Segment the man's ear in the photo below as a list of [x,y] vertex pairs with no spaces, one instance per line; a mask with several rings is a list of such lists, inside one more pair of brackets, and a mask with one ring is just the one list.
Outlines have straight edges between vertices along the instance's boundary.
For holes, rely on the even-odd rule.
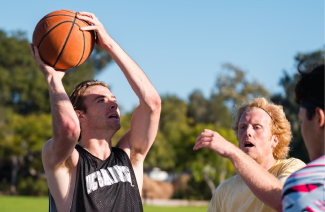
[[315,109],[317,120],[317,124],[319,128],[324,128],[325,117],[324,110],[319,107],[316,107],[316,111]]
[[85,121],[85,115],[83,111],[81,110],[77,110],[75,111],[80,123]]
[[279,141],[279,135],[273,135],[272,138],[272,148],[274,148],[278,145]]

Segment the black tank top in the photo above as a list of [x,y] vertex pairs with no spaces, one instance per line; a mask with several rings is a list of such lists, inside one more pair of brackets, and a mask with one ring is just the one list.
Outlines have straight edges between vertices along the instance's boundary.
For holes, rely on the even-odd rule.
[[[77,144],[76,149],[79,153],[79,158],[76,177],[75,187],[70,212],[100,212],[104,211],[125,212],[143,212],[142,203],[135,175],[129,158],[123,150],[113,147],[110,155],[107,159],[103,161],[94,156]],[[51,194],[49,195],[50,201],[50,212],[56,212],[57,210],[54,200]]]

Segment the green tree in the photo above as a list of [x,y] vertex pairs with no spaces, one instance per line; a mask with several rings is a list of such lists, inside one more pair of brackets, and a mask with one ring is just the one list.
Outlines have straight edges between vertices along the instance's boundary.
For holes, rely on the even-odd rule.
[[16,183],[18,174],[25,167],[27,168],[27,172],[33,175],[39,174],[43,172],[43,168],[41,164],[41,159],[40,157],[42,148],[44,144],[52,135],[52,129],[51,118],[50,114],[33,115],[21,115],[12,113],[14,114],[10,114],[10,119],[8,118],[5,123],[1,130],[2,135],[0,140],[1,158],[6,158],[11,164],[11,169],[10,190],[12,194],[16,194]]
[[220,95],[212,94],[209,99],[205,99],[201,91],[197,90],[195,90],[189,97],[189,102],[187,116],[193,119],[195,124],[196,123],[206,123],[204,124],[218,122],[221,126],[230,128],[231,124],[231,115],[230,111],[226,105],[224,103],[225,98],[224,98]]
[[246,72],[239,68],[229,63],[225,63],[227,64],[223,64],[222,68],[226,70],[226,74],[219,75],[216,81],[216,91],[212,98],[219,98],[219,100],[223,100],[223,102],[231,108],[232,108],[236,105],[240,104],[244,101],[250,98],[263,97],[267,98],[270,96],[269,92],[265,89],[263,85],[259,83],[256,79],[252,81],[248,81],[246,78]]
[[[292,141],[290,145],[291,150],[289,154],[292,157],[298,158],[302,160],[307,163],[310,161],[307,150],[304,143],[301,132],[300,125],[300,121],[298,115],[299,110],[299,106],[295,102],[295,96],[294,89],[297,82],[300,78],[300,74],[297,72],[291,76],[289,75],[287,71],[283,71],[283,75],[280,79],[279,84],[283,89],[283,93],[279,93],[272,95],[271,99],[274,103],[281,104],[284,108],[286,116],[290,123],[293,136]],[[324,49],[323,49],[308,53],[298,53],[295,57],[295,66],[297,67],[300,62],[305,61],[300,68],[305,71],[310,71],[313,66],[317,63],[320,64],[324,63]]]

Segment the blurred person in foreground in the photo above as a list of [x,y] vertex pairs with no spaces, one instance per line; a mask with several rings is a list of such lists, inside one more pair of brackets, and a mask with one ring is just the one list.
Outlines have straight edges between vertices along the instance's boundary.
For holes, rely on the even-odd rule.
[[46,173],[49,190],[50,211],[58,211],[62,212],[69,211],[87,212],[96,211],[128,211],[143,212],[141,193],[143,181],[143,163],[146,156],[155,139],[157,133],[161,107],[161,101],[159,95],[142,70],[107,33],[103,26],[94,14],[86,12],[79,12],[77,18],[92,24],[80,30],[95,30],[97,34],[97,45],[107,51],[119,66],[139,100],[140,104],[133,113],[130,125],[130,129],[118,142],[115,147],[112,147],[111,138],[120,128],[120,114],[116,98],[105,83],[92,80],[81,82],[72,92],[69,98],[63,86],[62,81],[65,71],[57,71],[43,62],[39,56],[38,49],[31,44],[31,50],[33,57],[46,78],[50,94],[53,129],[53,137],[45,143],[42,152],[42,161]]
[[301,121],[301,132],[308,151],[311,162],[307,164],[307,166],[291,175],[285,183],[282,193],[282,197],[283,211],[288,212],[308,212],[325,211],[325,167],[324,124],[325,120],[324,107],[324,65],[319,65],[310,72],[306,74],[298,69],[301,75],[301,78],[296,85],[295,90],[296,101],[300,106],[299,113],[299,117]]
[[208,212],[262,212],[273,211],[282,209],[281,200],[281,192],[285,181],[292,173],[305,166],[303,162],[298,159],[292,158],[286,159],[289,150],[288,146],[292,137],[290,124],[286,118],[282,106],[274,104],[264,98],[256,98],[245,101],[242,105],[237,108],[233,128],[237,134],[238,144],[239,148],[226,140],[216,132],[206,129],[197,137],[194,151],[205,147],[209,148],[221,156],[230,159],[237,173],[237,175],[228,179],[219,185],[214,194],[209,205]]

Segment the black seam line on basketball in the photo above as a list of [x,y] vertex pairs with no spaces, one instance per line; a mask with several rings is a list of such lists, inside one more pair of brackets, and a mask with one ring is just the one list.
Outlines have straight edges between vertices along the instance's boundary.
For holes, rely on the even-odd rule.
[[71,33],[74,26],[74,24],[76,20],[77,11],[75,14],[74,20],[71,27],[66,39],[64,44],[63,47],[62,47],[60,52],[53,66],[54,68],[59,59],[62,54],[62,52],[63,52],[69,38]]
[[[76,63],[78,64],[73,67],[77,67],[81,61],[84,55],[85,49],[85,38],[84,33],[85,32],[81,31],[83,36],[83,42],[84,40],[83,44],[84,43],[83,47],[83,51],[80,59],[78,63]],[[76,25],[80,28],[81,26],[77,23],[73,23]],[[88,22],[83,22],[86,24],[89,26],[87,23]],[[56,69],[55,67],[54,69]]]
[[[79,61],[75,67],[77,67],[81,61],[84,55],[85,49],[85,38],[84,33],[85,32],[81,31],[83,36],[83,51],[81,57]],[[78,24],[77,25],[80,27]]]
[[[73,67],[77,67],[81,61],[83,57],[85,50],[85,38],[84,33],[85,32],[81,31],[83,36],[84,45],[83,46],[83,51],[80,59],[78,63],[76,63],[78,64]],[[76,25],[80,28],[81,26],[77,23],[73,23]],[[89,26],[86,22],[85,23]]]
[[92,26],[86,22],[87,21],[81,20],[80,19],[78,20],[84,23],[88,26]]
[[64,11],[74,14],[76,13],[69,10],[64,10],[64,9],[61,11]]
[[42,18],[39,22],[40,22],[51,17],[58,16],[66,16],[74,18],[74,16],[62,14],[55,14],[57,15],[53,15]]
[[73,22],[71,21],[62,21],[64,22],[60,22],[60,23],[56,25],[47,32],[42,38],[39,43],[37,47],[38,47],[38,50],[40,46],[45,37],[54,29],[58,26],[64,23],[72,22],[71,23]]

